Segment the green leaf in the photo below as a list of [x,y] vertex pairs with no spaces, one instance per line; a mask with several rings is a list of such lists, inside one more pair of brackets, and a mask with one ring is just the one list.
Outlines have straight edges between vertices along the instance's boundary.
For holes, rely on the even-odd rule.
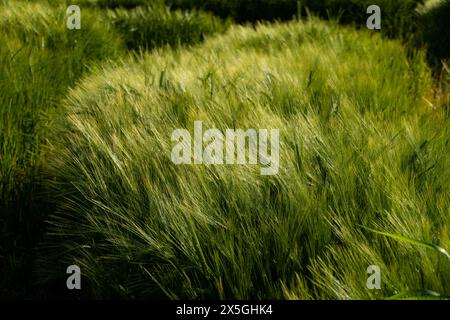
[[359,226],[367,230],[380,235],[386,236],[399,241],[407,242],[414,245],[430,249],[432,249],[442,254],[448,258],[449,260],[450,258],[450,254],[443,248],[432,243],[428,243],[423,241],[413,239],[399,235],[392,234],[387,232],[380,231],[373,229],[361,225]]

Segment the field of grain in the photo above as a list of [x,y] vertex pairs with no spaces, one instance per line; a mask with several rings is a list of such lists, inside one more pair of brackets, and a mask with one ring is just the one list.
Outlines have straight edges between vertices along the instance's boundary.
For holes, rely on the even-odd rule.
[[[316,1],[262,0],[204,1],[202,5],[187,0],[171,1],[80,1],[81,29],[69,30],[66,26],[68,4],[63,1],[37,1],[0,0],[0,220],[0,298],[48,298],[66,296],[66,267],[79,265],[85,286],[74,296],[84,298],[161,299],[413,299],[450,297],[450,80],[447,15],[450,1],[381,1],[386,12],[386,28],[378,31],[365,28],[366,13],[352,1],[335,0],[323,5]],[[177,164],[173,162],[174,132],[181,129],[195,137],[194,125],[201,122],[206,129],[279,130],[279,155],[275,174],[262,175],[261,165],[248,161],[238,164]],[[383,279],[378,290],[367,288],[368,266],[379,266]]]

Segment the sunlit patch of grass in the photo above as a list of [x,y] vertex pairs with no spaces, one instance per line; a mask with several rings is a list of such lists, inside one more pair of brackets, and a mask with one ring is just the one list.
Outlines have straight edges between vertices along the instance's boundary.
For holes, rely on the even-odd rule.
[[[446,248],[450,247],[448,197],[450,174],[448,164],[449,116],[428,104],[432,79],[422,51],[408,55],[402,44],[365,32],[360,32],[313,20],[305,23],[259,25],[255,28],[234,26],[223,36],[208,40],[203,46],[176,51],[160,50],[104,68],[98,68],[72,91],[64,103],[65,113],[52,131],[46,173],[55,178],[48,182],[59,211],[51,217],[55,262],[79,265],[91,285],[93,296],[100,297],[240,298],[298,298],[345,299],[386,298],[405,292],[433,291],[446,296],[450,291],[450,262],[427,250],[412,250],[410,243],[383,237],[362,229],[359,225]],[[263,178],[255,166],[175,166],[171,161],[171,133],[178,128],[192,129],[194,120],[202,120],[208,128],[279,128],[281,136],[280,174]],[[381,266],[383,277],[383,289],[374,291],[366,289],[367,265]],[[52,260],[48,258],[41,267],[51,275]]]

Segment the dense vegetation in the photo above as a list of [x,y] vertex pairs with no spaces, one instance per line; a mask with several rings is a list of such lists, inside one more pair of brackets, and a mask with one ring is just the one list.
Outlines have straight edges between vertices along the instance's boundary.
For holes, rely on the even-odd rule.
[[[256,298],[325,299],[450,296],[450,263],[445,250],[450,248],[449,215],[450,168],[449,160],[450,71],[444,61],[449,58],[449,1],[403,1],[382,0],[383,22],[382,35],[304,16],[307,8],[313,14],[365,29],[366,1],[218,0],[195,1],[185,0],[82,0],[82,30],[66,30],[66,2],[53,0],[18,1],[0,0],[0,216],[0,297],[43,297],[64,292],[67,264],[80,264],[86,283],[84,297]],[[262,177],[254,166],[175,166],[170,160],[172,130],[191,127],[197,119],[210,128],[280,128],[281,137],[281,167],[278,176]],[[366,290],[366,267],[374,263],[382,267],[383,290]],[[240,23],[291,19],[301,17],[292,21],[230,27],[230,19]]]
[[75,84],[76,80],[85,72],[91,62],[118,55],[122,49],[121,40],[108,26],[102,23],[94,12],[86,12],[83,21],[83,32],[69,35],[65,26],[65,9],[57,11],[41,4],[30,4],[8,1],[3,1],[0,6],[0,93],[0,263],[2,271],[0,277],[0,293],[27,279],[28,273],[34,254],[31,250],[42,237],[44,220],[50,208],[42,189],[42,176],[41,172],[42,156],[41,148],[47,134],[46,124],[68,87]]
[[422,9],[420,17],[419,41],[426,44],[429,50],[429,57],[434,60],[434,64],[438,64],[439,60],[450,60],[450,54],[450,0],[445,0],[443,1],[439,1],[434,5],[426,6]]
[[[166,3],[170,4],[176,7],[189,8],[195,7],[214,12],[216,14],[223,17],[233,17],[237,22],[265,20],[288,20],[300,14],[306,14],[306,10],[325,18],[337,18],[343,23],[350,23],[361,26],[365,26],[367,18],[366,10],[368,6],[375,4],[371,0],[326,0],[322,1],[312,0],[207,0],[203,1],[191,0],[166,0]],[[383,32],[389,35],[402,35],[412,32],[414,27],[417,15],[415,10],[418,4],[423,3],[423,0],[404,0],[400,1],[386,0],[382,0],[375,3],[383,9]]]
[[[0,281],[0,294],[5,295],[23,294],[14,292],[20,283],[28,284],[32,276],[29,270],[34,268],[35,250],[37,243],[43,240],[44,228],[44,220],[53,209],[43,186],[43,174],[41,166],[44,161],[44,155],[41,147],[47,137],[48,129],[54,116],[58,111],[61,100],[69,87],[74,85],[80,78],[94,63],[120,56],[125,53],[124,43],[132,47],[138,47],[140,38],[132,37],[131,30],[117,25],[119,20],[131,26],[138,19],[132,14],[126,16],[121,10],[104,12],[92,7],[83,10],[82,29],[78,32],[72,32],[66,29],[66,5],[60,2],[49,5],[43,1],[32,3],[4,0],[0,4],[0,95],[0,264],[2,271]],[[201,41],[204,36],[202,26],[209,30],[207,24],[212,19],[206,13],[190,16],[179,13],[168,13],[158,26],[164,33],[154,29],[148,41],[152,46],[168,44],[175,45],[182,43]],[[155,12],[146,9],[143,14],[149,20],[154,21],[162,18]],[[194,17],[200,17],[204,20],[192,22]],[[219,22],[210,22],[215,24],[219,29]],[[162,8],[158,7],[155,11],[161,12]]]
[[[66,264],[75,261],[91,281],[95,296],[107,297],[111,294],[128,297],[168,296],[172,298],[364,298],[385,297],[414,290],[428,289],[448,295],[450,260],[432,251],[425,251],[371,234],[360,225],[448,247],[450,243],[447,232],[449,175],[445,151],[448,147],[448,119],[441,110],[434,110],[425,103],[432,82],[422,54],[407,59],[404,48],[397,43],[360,33],[312,21],[305,24],[298,23],[250,28],[235,27],[224,37],[209,41],[202,47],[180,53],[158,51],[137,62],[128,61],[96,72],[72,92],[65,104],[66,114],[56,128],[48,163],[51,176],[57,177],[54,191],[61,199],[52,230],[72,252],[65,257]],[[178,128],[192,128],[194,120],[202,120],[208,128],[281,128],[281,173],[273,178],[262,177],[254,166],[225,167],[221,166],[178,167],[170,162],[171,132]],[[365,264],[380,264],[389,279],[382,291],[375,294],[365,289]],[[433,272],[438,264],[440,272]]]
[[164,45],[177,46],[184,44],[195,44],[203,41],[206,37],[215,33],[223,32],[227,29],[228,24],[208,14],[200,12],[189,12],[177,11],[173,12],[164,7],[156,6],[143,6],[131,10],[119,9],[107,12],[114,25],[121,33],[127,45],[131,49],[153,49]]
[[[198,8],[212,12],[221,17],[230,17],[239,22],[254,22],[264,20],[289,20],[295,17],[305,17],[308,13],[327,19],[334,19],[343,24],[351,24],[359,28],[365,28],[367,17],[366,9],[374,3],[370,0],[243,0],[164,0],[166,4],[170,5],[176,8]],[[382,9],[382,24],[381,33],[389,37],[403,39],[408,42],[412,42],[416,45],[425,45],[429,47],[430,59],[434,66],[440,67],[439,60],[444,59],[449,59],[449,42],[450,0],[380,0],[375,3]]]

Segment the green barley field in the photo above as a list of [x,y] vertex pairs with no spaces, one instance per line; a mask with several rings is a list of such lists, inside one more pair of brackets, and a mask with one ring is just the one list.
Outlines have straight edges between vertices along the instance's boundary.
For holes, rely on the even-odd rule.
[[[366,26],[368,1],[216,0],[79,0],[81,28],[72,30],[67,27],[69,2],[46,0],[0,0],[0,299],[55,299],[247,299],[258,300],[449,299],[450,291],[450,1],[380,0],[382,30],[369,30]],[[197,123],[202,122],[203,130],[278,131],[279,144],[269,143],[267,154],[278,155],[275,174],[261,175],[265,162],[252,162],[251,134],[244,138],[241,163],[198,161],[196,141],[182,147],[185,164],[174,163],[175,132],[181,130],[195,141]],[[66,269],[73,264],[80,268],[83,290],[68,290]],[[231,149],[216,135],[213,155],[239,156],[240,149]],[[371,267],[377,266],[382,279],[376,289],[369,287]],[[203,159],[208,139],[201,135]]]

